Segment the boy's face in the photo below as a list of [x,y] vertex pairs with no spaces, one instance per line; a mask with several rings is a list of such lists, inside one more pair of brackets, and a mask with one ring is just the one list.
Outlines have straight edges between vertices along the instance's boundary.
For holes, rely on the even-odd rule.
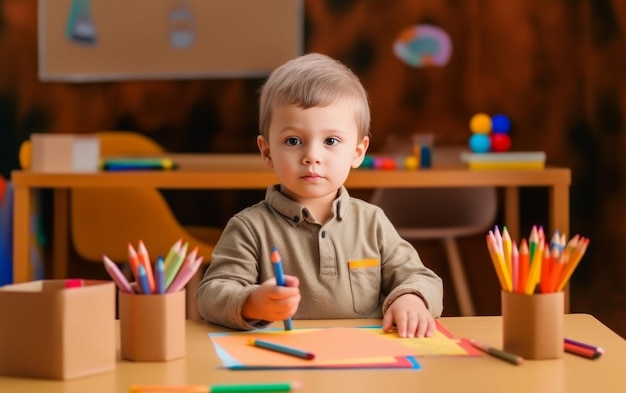
[[358,141],[359,135],[356,122],[355,105],[349,100],[339,100],[325,107],[314,107],[306,109],[292,105],[274,108],[267,139],[262,136],[257,137],[258,146],[266,164],[274,170],[280,181],[282,191],[292,199],[304,204],[308,201],[321,198],[331,201],[336,197],[337,190],[343,185],[351,169],[359,166],[364,158],[369,142],[369,136]]

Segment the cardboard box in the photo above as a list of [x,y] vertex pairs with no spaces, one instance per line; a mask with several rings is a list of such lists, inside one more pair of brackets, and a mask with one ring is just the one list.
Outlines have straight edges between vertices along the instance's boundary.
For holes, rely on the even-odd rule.
[[32,145],[32,171],[37,172],[94,172],[98,170],[100,158],[100,147],[99,138],[95,135],[53,134],[34,134],[30,137]]
[[76,284],[76,280],[43,280],[4,286],[0,288],[0,374],[33,378],[70,379],[115,370],[116,359],[115,296],[115,285],[109,281],[79,280],[80,287],[68,284]]
[[185,290],[159,295],[131,294],[119,291],[119,310],[121,345],[121,355],[123,359],[135,361],[166,361],[184,357],[186,344],[185,335],[186,305]]

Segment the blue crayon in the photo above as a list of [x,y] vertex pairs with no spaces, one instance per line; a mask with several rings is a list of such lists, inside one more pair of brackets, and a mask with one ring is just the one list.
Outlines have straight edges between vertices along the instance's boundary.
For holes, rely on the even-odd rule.
[[[278,286],[285,286],[282,263],[280,255],[276,247],[272,247],[271,260],[276,280]],[[293,330],[291,317],[290,319],[284,320],[284,324],[285,330]]]

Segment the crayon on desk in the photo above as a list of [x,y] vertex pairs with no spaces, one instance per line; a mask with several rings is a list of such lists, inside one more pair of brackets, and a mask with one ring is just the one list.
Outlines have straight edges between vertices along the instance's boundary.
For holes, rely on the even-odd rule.
[[208,386],[202,385],[132,385],[130,388],[130,393],[167,393],[171,392],[184,393],[250,393],[273,392],[287,392],[302,386],[298,383],[278,382],[276,383],[225,384]]
[[[276,279],[277,285],[281,286],[285,286],[283,271],[282,262],[280,255],[278,251],[277,247],[273,246],[271,254],[271,260],[275,275]],[[293,330],[291,317],[290,319],[284,320],[284,324],[285,330]]]
[[249,339],[248,343],[253,346],[266,349],[284,354],[289,355],[308,360],[313,360],[316,356],[312,353],[297,349],[265,341],[256,339]]
[[520,365],[524,362],[523,358],[517,355],[504,351],[498,349],[479,342],[472,339],[466,340],[473,346],[478,349],[484,352],[500,359],[506,361],[515,365]]

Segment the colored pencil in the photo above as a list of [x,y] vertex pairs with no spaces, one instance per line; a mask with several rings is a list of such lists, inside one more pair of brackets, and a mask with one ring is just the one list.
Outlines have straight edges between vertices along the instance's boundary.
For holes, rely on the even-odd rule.
[[155,294],[165,294],[165,270],[164,259],[159,255],[155,268]]
[[604,353],[584,346],[577,345],[566,341],[564,341],[564,350],[565,352],[573,354],[590,359],[597,359]]
[[180,250],[181,249],[183,240],[182,239],[178,239],[171,247],[166,256],[164,260],[165,267],[166,271],[171,262]]
[[138,266],[140,265],[139,258],[136,251],[130,242],[128,244],[128,253],[129,261],[133,275],[135,281],[138,281]]
[[105,255],[103,255],[104,266],[106,270],[121,291],[128,293],[135,293],[126,278],[115,263]]
[[150,260],[148,251],[144,244],[142,240],[139,240],[137,251],[137,254],[139,259],[139,263],[143,265],[146,272],[146,276],[148,280],[150,291],[150,293],[155,293],[155,283],[153,271]]
[[490,255],[499,280],[501,285],[502,289],[506,291],[511,291],[512,287],[510,276],[508,273],[504,259],[504,258],[497,244],[497,240],[491,230],[487,236],[487,244]]
[[581,237],[575,247],[572,251],[570,255],[570,260],[564,268],[561,275],[559,283],[557,287],[557,291],[562,291],[579,263],[587,248],[589,241],[587,238]]
[[298,383],[279,382],[271,383],[228,384],[214,385],[209,386],[203,385],[130,385],[130,393],[209,393],[251,393],[274,392],[288,392],[302,386]]
[[189,281],[198,270],[204,258],[201,256],[190,263],[183,265],[178,274],[172,283],[167,289],[167,293],[176,292],[182,290],[186,286]]
[[165,262],[165,288],[167,289],[171,284],[178,273],[184,261],[187,252],[188,244],[189,243],[185,242],[178,252],[176,252],[170,263]]
[[312,353],[282,345],[266,341],[255,339],[249,339],[247,343],[253,346],[296,357],[307,360],[313,360],[316,356]]
[[143,265],[140,264],[138,268],[138,283],[142,294],[151,294],[151,293],[147,277],[146,271]]
[[[277,247],[272,247],[271,260],[276,280],[278,286],[285,286],[283,270],[282,261],[279,253]],[[292,322],[291,318],[284,320],[284,324],[285,330],[292,330]]]
[[528,243],[526,239],[522,239],[519,250],[519,271],[518,276],[519,282],[518,289],[518,293],[524,293],[525,291],[526,281],[527,283],[530,267],[530,256],[529,252]]
[[520,365],[524,362],[523,358],[519,356],[484,344],[472,339],[466,339],[470,344],[476,348],[488,354],[500,359],[508,362],[515,365]]
[[592,350],[601,354],[605,354],[605,350],[603,348],[588,344],[582,342],[567,338],[564,338],[564,343],[568,343],[569,344],[574,345]]

